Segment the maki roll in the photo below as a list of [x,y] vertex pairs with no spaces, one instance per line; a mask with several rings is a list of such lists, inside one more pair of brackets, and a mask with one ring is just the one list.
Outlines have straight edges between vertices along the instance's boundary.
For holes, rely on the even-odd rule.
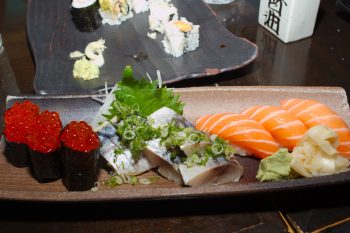
[[170,22],[165,25],[165,29],[164,40],[162,41],[165,51],[175,57],[181,56],[186,52],[192,51],[199,47],[199,25],[195,25],[187,20],[186,18],[182,18],[179,20],[175,20]]
[[149,1],[147,0],[131,0],[132,7],[135,13],[137,14],[145,12],[149,10]]
[[34,175],[37,180],[42,183],[56,180],[60,178],[60,171],[61,169],[59,153],[59,138],[62,128],[62,124],[58,113],[56,112],[43,111],[42,113],[37,116],[36,123],[35,127],[33,127],[27,138],[28,142],[29,152],[33,168]]
[[150,0],[149,3],[150,14],[149,15],[149,27],[150,31],[155,31],[160,33],[164,33],[164,28],[167,23],[172,21],[174,20],[178,20],[178,11],[176,7],[167,0]]
[[60,137],[61,149],[61,159],[63,167],[63,172],[62,176],[63,182],[67,189],[73,191],[83,191],[92,188],[97,180],[98,176],[98,168],[97,168],[99,156],[99,148],[100,144],[98,136],[86,122],[82,121],[79,122],[73,121],[65,127]]
[[102,23],[106,23],[112,25],[119,25],[124,21],[125,21],[133,16],[131,0],[99,0],[100,5],[100,9],[99,11],[102,17],[103,18]]
[[96,0],[73,0],[71,9],[72,19],[76,27],[79,31],[86,32],[92,32],[96,30],[101,24],[102,22],[102,18],[98,11],[99,9],[99,2]]
[[10,163],[17,167],[25,167],[30,164],[30,160],[28,152],[27,140],[27,136],[30,131],[34,126],[36,122],[36,118],[39,113],[39,107],[30,101],[24,101],[23,103],[17,102],[10,108],[5,112],[4,121],[4,132],[6,145],[5,148],[5,154]]

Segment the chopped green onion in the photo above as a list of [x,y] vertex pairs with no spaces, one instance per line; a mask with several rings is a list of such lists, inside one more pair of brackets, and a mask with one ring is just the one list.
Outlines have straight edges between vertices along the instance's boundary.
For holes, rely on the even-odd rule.
[[112,188],[122,184],[124,183],[123,180],[123,178],[117,174],[114,175],[109,178],[109,179],[104,182],[106,185]]
[[131,140],[135,138],[135,133],[133,131],[129,130],[125,131],[123,134],[123,138],[127,140]]
[[191,133],[188,137],[188,141],[193,144],[197,143],[201,140],[200,139],[197,133]]
[[212,152],[216,155],[219,155],[223,153],[224,151],[224,146],[222,144],[214,143],[211,148]]
[[169,134],[169,126],[166,126],[162,128],[161,131],[161,137],[164,138],[168,136]]
[[130,182],[132,185],[136,185],[138,181],[138,178],[136,176],[132,176]]
[[139,183],[146,185],[152,184],[151,183],[151,181],[149,179],[145,178],[141,178],[140,180],[139,178]]

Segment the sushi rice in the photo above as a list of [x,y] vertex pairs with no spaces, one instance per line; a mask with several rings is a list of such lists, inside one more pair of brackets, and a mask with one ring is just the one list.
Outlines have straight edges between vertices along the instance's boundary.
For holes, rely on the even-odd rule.
[[130,18],[134,16],[133,15],[131,0],[99,0],[101,8],[99,10],[100,14],[102,17],[102,24],[118,25]]
[[185,18],[181,18],[181,20],[177,21],[171,21],[165,25],[165,31],[164,38],[162,42],[164,46],[165,51],[175,57],[181,56],[186,52],[192,51],[199,47],[199,25],[194,25]]
[[160,33],[164,33],[165,28],[165,24],[173,20],[178,20],[178,12],[176,7],[167,0],[150,0],[149,5],[150,10],[149,19],[149,27],[151,31],[155,31]]
[[131,0],[132,7],[135,13],[137,14],[141,13],[146,12],[149,10],[149,1],[147,0]]

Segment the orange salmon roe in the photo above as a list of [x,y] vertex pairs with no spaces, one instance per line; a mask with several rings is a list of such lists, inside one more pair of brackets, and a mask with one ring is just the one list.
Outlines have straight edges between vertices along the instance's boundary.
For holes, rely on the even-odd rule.
[[28,142],[28,146],[32,149],[44,153],[49,153],[56,150],[59,146],[59,139],[60,133],[62,129],[62,125],[59,114],[56,112],[52,112],[45,110],[36,117],[35,127],[29,132],[27,138]]
[[36,118],[40,111],[39,107],[30,101],[27,100],[21,103],[17,102],[10,108],[5,112],[4,121],[5,126],[4,133],[6,137],[7,141],[11,142],[27,144],[27,136],[29,132],[34,126],[36,122]]
[[99,139],[97,135],[87,123],[83,121],[77,122],[78,121],[73,121],[65,127],[60,137],[60,141],[66,146],[76,151],[84,152],[86,153],[96,149],[99,147]]

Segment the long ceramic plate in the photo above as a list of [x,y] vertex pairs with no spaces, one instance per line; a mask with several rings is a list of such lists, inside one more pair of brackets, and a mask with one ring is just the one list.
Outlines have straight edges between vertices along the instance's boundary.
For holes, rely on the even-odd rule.
[[[33,0],[28,2],[27,21],[27,33],[35,61],[36,71],[34,86],[36,92],[42,94],[77,94],[88,93],[92,90],[99,89],[107,83],[112,86],[118,80],[125,65],[133,65],[137,77],[145,76],[147,72],[151,77],[156,78],[156,70],[160,70],[163,81],[167,84],[189,78],[202,77],[240,68],[252,62],[257,56],[257,49],[256,45],[229,32],[214,14],[208,5],[200,0],[173,0],[174,5],[178,8],[180,16],[186,17],[189,21],[200,25],[200,47],[194,51],[186,54],[179,58],[175,58],[165,53],[161,42],[162,38],[158,36],[154,41],[147,36],[148,27],[148,13],[139,14],[117,26],[103,25],[94,32],[90,33],[84,33],[77,30],[71,19],[70,6],[71,0]],[[72,73],[74,61],[69,58],[69,53],[76,50],[84,52],[85,46],[90,42],[95,41],[101,38],[105,39],[107,48],[104,53],[106,63],[101,69],[100,79],[85,81],[78,79],[74,79]]]
[[[328,186],[350,182],[350,172],[314,178],[302,178],[286,181],[260,183],[255,178],[258,166],[258,160],[251,158],[236,156],[244,168],[244,176],[239,182],[230,184],[195,188],[191,187],[182,187],[163,178],[149,185],[138,184],[134,186],[124,185],[114,188],[110,188],[102,185],[99,191],[68,192],[60,181],[40,185],[30,174],[29,170],[25,168],[17,168],[8,163],[1,151],[0,158],[0,199],[47,201],[103,201],[146,200],[184,198],[194,198],[214,196],[230,196],[302,189],[311,189],[315,187]],[[176,93],[180,93],[182,99],[186,104],[184,112],[185,117],[194,122],[196,118],[204,114],[230,111],[238,112],[249,106],[257,104],[267,104],[278,105],[281,99],[295,97],[315,99],[329,105],[349,123],[350,117],[350,112],[345,91],[341,88],[322,87],[209,87],[201,88],[176,89]],[[7,99],[7,107],[11,106],[14,102],[28,99],[38,104],[41,108],[59,112],[64,125],[73,120],[84,120],[89,121],[97,111],[100,105],[89,96],[12,96]],[[103,169],[98,181],[102,182],[108,178],[108,174]],[[157,175],[156,171],[151,171],[141,176]],[[1,149],[5,148],[1,144]]]

